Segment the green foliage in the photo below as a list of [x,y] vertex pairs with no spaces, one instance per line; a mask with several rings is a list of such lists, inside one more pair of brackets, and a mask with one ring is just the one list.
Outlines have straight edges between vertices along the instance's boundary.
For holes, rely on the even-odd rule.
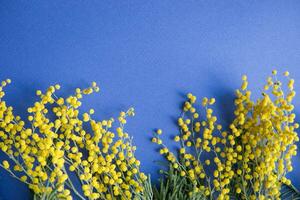
[[281,188],[281,194],[280,198],[283,200],[300,200],[300,193],[293,185],[289,185],[283,184]]
[[172,165],[170,165],[168,171],[161,171],[163,175],[161,177],[159,186],[153,188],[154,200],[204,200],[209,199],[202,193],[198,192],[192,193],[188,193],[193,190],[194,186],[192,182],[186,176],[184,177],[180,176],[179,172],[172,167]]

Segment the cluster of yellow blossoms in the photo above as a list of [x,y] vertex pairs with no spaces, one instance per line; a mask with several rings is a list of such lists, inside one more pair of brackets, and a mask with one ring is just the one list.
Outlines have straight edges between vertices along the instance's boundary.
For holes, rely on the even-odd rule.
[[[88,113],[80,114],[81,98],[85,95],[100,91],[97,85],[94,81],[91,86],[82,90],[77,88],[75,94],[65,98],[57,96],[56,91],[60,89],[59,85],[50,86],[44,93],[39,90],[35,93],[41,98],[33,106],[28,108],[28,121],[23,120],[18,116],[14,115],[13,108],[7,105],[3,98],[5,94],[3,88],[12,81],[8,79],[0,84],[0,149],[8,156],[9,160],[4,160],[0,165],[14,177],[28,185],[38,199],[72,199],[73,194],[80,199],[120,199],[124,200],[135,199],[145,199],[144,189],[147,176],[140,171],[140,163],[136,158],[134,154],[136,147],[132,145],[132,139],[125,131],[126,117],[134,115],[134,109],[130,109],[126,112],[120,112],[117,128],[113,130],[114,119],[98,121],[92,118],[94,112],[93,108]],[[81,185],[81,190],[74,186],[75,178]]]
[[[83,89],[77,88],[75,94],[65,98],[56,96],[61,85],[50,86],[44,93],[38,89],[36,93],[39,99],[33,106],[28,108],[28,120],[22,120],[20,116],[14,115],[13,108],[7,105],[3,98],[5,94],[3,90],[11,81],[8,79],[0,84],[0,149],[10,159],[2,161],[0,165],[15,178],[25,183],[35,194],[36,199],[72,199],[73,195],[79,199],[128,200],[132,199],[143,200],[160,199],[158,195],[153,195],[150,181],[145,174],[140,171],[140,163],[134,155],[136,148],[132,143],[132,139],[124,129],[127,117],[134,115],[134,109],[130,108],[127,112],[121,112],[114,126],[114,119],[98,121],[92,118],[95,110],[91,109],[86,113],[80,114],[79,110],[83,96],[98,92],[99,88],[94,81],[90,87]],[[172,189],[168,191],[160,191],[164,199],[169,198],[164,194],[179,192],[187,195],[171,196],[177,199],[236,199],[255,200],[280,199],[282,184],[290,185],[291,181],[286,178],[286,174],[293,170],[291,158],[296,155],[297,149],[296,143],[299,139],[295,130],[300,126],[295,121],[294,107],[292,101],[295,95],[294,86],[294,80],[290,78],[288,72],[283,73],[287,80],[287,85],[277,80],[277,71],[274,70],[268,79],[261,97],[255,102],[251,100],[251,92],[247,89],[248,83],[246,75],[242,77],[242,87],[236,91],[234,118],[230,124],[228,130],[224,130],[214,114],[212,107],[215,102],[214,98],[203,98],[201,104],[202,109],[198,109],[195,96],[189,92],[181,115],[178,119],[179,133],[173,140],[181,144],[178,153],[173,153],[163,142],[161,138],[162,130],[158,129],[151,141],[161,146],[159,152],[168,159],[169,169],[164,173],[173,176],[173,172],[180,177],[180,184],[186,184],[185,186]]]
[[[178,124],[180,132],[173,140],[180,143],[180,148],[176,156],[163,142],[160,136],[163,131],[157,130],[152,142],[156,143],[161,146],[160,150],[160,154],[164,154],[170,164],[169,168],[176,171],[181,177],[189,180],[190,187],[189,195],[191,199],[196,199],[195,196],[200,194],[202,199],[244,199],[249,200],[280,199],[280,190],[283,183],[288,185],[292,182],[286,178],[286,174],[293,169],[291,160],[292,156],[296,155],[297,146],[295,144],[299,139],[295,130],[299,125],[294,122],[295,116],[293,112],[294,107],[292,101],[295,94],[293,85],[295,81],[289,77],[288,71],[284,73],[288,80],[287,87],[283,88],[283,83],[277,80],[277,71],[274,70],[268,79],[261,98],[254,102],[250,99],[251,93],[247,88],[248,83],[246,75],[242,77],[243,82],[241,88],[236,91],[236,96],[235,104],[236,108],[234,112],[235,116],[227,131],[224,131],[221,125],[217,123],[217,117],[213,115],[213,111],[211,107],[215,102],[214,98],[209,99],[205,97],[202,100],[202,106],[205,110],[205,115],[204,119],[200,119],[200,113],[196,108],[196,97],[189,93],[187,96],[188,100],[184,103],[182,116],[178,119]],[[287,95],[283,90],[287,90]]]
[[[243,76],[243,81],[241,89],[236,91],[237,97],[235,101],[236,108],[235,113],[236,117],[230,127],[232,134],[233,140],[235,144],[231,146],[233,152],[237,152],[236,162],[232,162],[234,170],[234,176],[236,192],[241,196],[248,197],[245,199],[257,199],[261,200],[268,199],[280,199],[280,191],[282,183],[290,185],[291,181],[286,178],[286,174],[293,170],[291,158],[297,154],[297,147],[295,143],[300,140],[295,131],[299,126],[295,121],[294,107],[292,101],[295,95],[294,86],[294,80],[290,78],[288,72],[283,73],[287,78],[287,85],[277,79],[277,71],[274,70],[268,79],[261,97],[255,102],[250,100],[251,93],[247,88],[247,77]],[[228,160],[232,153],[226,151]]]

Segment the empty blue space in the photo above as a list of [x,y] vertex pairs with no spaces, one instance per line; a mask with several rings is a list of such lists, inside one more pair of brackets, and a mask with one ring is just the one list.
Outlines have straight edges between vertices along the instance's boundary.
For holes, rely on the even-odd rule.
[[[158,168],[154,161],[163,160],[157,152],[157,146],[149,141],[156,127],[163,129],[163,137],[171,148],[176,144],[169,139],[176,134],[178,130],[174,122],[180,113],[181,106],[188,92],[195,94],[199,99],[206,96],[216,98],[215,112],[223,124],[228,124],[233,117],[234,90],[240,87],[242,74],[247,74],[254,99],[260,96],[266,79],[271,73],[272,69],[277,69],[280,74],[287,70],[296,81],[295,86],[297,93],[295,101],[296,114],[300,115],[300,1],[222,1],[214,0],[180,1],[26,1],[1,1],[0,2],[0,79],[11,78],[13,83],[7,87],[5,100],[13,106],[17,114],[25,118],[27,109],[36,99],[35,90],[39,89],[44,90],[50,85],[57,83],[63,85],[59,95],[73,94],[75,87],[87,87],[94,80],[100,85],[101,92],[87,97],[83,101],[82,112],[94,107],[96,112],[95,117],[100,120],[118,116],[119,112],[133,106],[137,115],[128,120],[127,131],[132,136],[137,147],[136,155],[141,161],[143,171],[150,174],[155,182],[159,176],[157,172]],[[0,200],[19,200],[30,199],[30,192],[25,185],[12,178],[4,171],[0,169]],[[296,187],[300,190],[300,153],[294,159],[294,171],[289,175]]]

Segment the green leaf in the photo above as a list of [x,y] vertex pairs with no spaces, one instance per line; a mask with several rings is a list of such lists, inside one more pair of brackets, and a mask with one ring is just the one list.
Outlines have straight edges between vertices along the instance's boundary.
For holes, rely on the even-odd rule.
[[283,184],[281,188],[281,194],[280,198],[283,200],[300,200],[300,193],[293,185],[289,185]]
[[157,187],[153,187],[154,200],[206,200],[207,198],[201,193],[196,193],[190,196],[188,192],[192,191],[194,186],[192,182],[186,177],[184,177],[180,176],[179,172],[170,165],[168,170],[163,172],[160,181],[160,185]]

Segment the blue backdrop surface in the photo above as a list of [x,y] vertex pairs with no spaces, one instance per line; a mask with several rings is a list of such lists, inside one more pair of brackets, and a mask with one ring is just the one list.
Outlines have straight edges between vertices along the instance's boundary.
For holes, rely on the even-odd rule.
[[[161,159],[155,151],[156,147],[149,140],[154,129],[158,127],[164,130],[164,138],[168,139],[178,131],[173,121],[179,115],[181,103],[184,99],[183,95],[190,91],[200,97],[217,97],[216,111],[219,117],[225,119],[223,123],[233,118],[233,106],[234,90],[240,86],[240,78],[243,73],[248,75],[251,89],[255,91],[254,96],[259,96],[266,78],[274,67],[281,72],[288,70],[296,80],[296,91],[300,91],[300,1],[202,1],[39,1],[2,1],[0,7],[0,80],[8,77],[13,80],[13,84],[7,88],[6,100],[14,106],[17,113],[24,117],[27,108],[35,99],[35,90],[44,89],[51,84],[58,83],[62,85],[62,94],[71,93],[74,88],[87,86],[91,81],[97,81],[101,88],[101,93],[87,97],[84,101],[83,111],[95,107],[97,119],[101,119],[119,115],[119,111],[134,105],[137,115],[128,121],[127,130],[134,137],[134,141],[138,148],[137,156],[141,161],[143,171],[152,174],[153,180],[157,179],[157,167],[153,161]],[[26,186],[10,177],[7,173],[0,169],[0,199],[7,200],[30,199],[30,193]],[[290,175],[295,185],[300,189],[300,153],[294,160],[294,170]],[[296,94],[296,113],[300,113],[300,95]]]

